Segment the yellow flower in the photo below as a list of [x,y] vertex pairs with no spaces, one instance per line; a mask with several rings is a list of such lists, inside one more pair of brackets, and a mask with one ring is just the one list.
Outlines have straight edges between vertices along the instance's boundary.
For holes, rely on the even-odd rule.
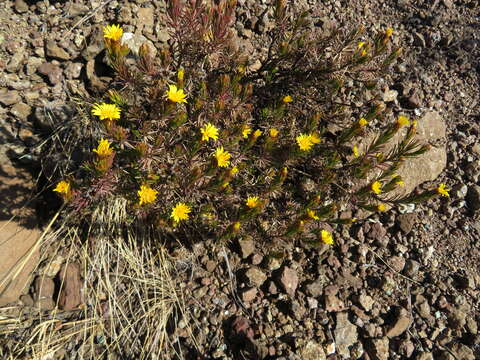
[[406,126],[410,125],[410,121],[409,121],[408,117],[404,116],[405,115],[400,115],[398,118],[397,122],[397,126],[400,128],[404,126]]
[[137,193],[139,197],[139,205],[142,205],[152,203],[156,200],[158,192],[147,185],[141,185],[139,191],[138,189]]
[[182,220],[187,220],[189,217],[189,213],[191,212],[191,208],[186,204],[181,202],[178,202],[172,210],[170,217],[173,218],[174,222],[177,223],[181,221]]
[[237,166],[234,166],[234,167],[230,169],[230,175],[233,176],[238,173],[239,170]]
[[100,120],[115,120],[120,118],[121,109],[115,104],[109,104],[105,103],[97,104],[99,103],[95,104],[94,103],[92,110],[92,114],[100,117]]
[[121,26],[113,24],[114,25],[109,25],[104,27],[103,32],[104,34],[104,38],[109,39],[116,41],[120,40],[123,34],[123,30]]
[[200,130],[202,135],[202,141],[207,141],[210,139],[217,140],[218,138],[218,131],[220,130],[210,123],[208,123]]
[[107,157],[111,155],[113,151],[112,148],[110,148],[111,143],[107,140],[102,138],[99,142],[99,143],[96,149],[93,149],[93,153],[94,152],[100,157]]
[[354,157],[359,157],[359,151],[357,145],[354,145],[352,149],[352,150]]
[[395,184],[401,187],[403,187],[405,184],[403,180],[400,176],[396,175],[393,176],[393,177],[395,180]]
[[218,147],[216,150],[214,155],[217,161],[217,165],[220,167],[225,167],[229,166],[230,162],[231,154],[227,151],[225,151],[223,147]]
[[368,125],[368,123],[367,119],[366,119],[362,117],[362,118],[359,119],[358,123],[360,127],[364,127],[364,126]]
[[313,144],[317,144],[321,142],[321,140],[319,136],[314,133],[313,133],[309,135],[309,139]]
[[248,138],[248,137],[252,131],[252,129],[247,125],[243,128],[242,133],[242,134],[244,138]]
[[394,29],[393,31],[393,28],[387,28],[385,32],[385,34],[387,37],[391,37],[393,33]]
[[315,220],[319,220],[319,218],[316,214],[314,210],[307,209],[307,214],[308,218]]
[[235,232],[238,232],[240,228],[240,224],[241,226],[240,222],[236,221],[238,222],[233,223],[233,226],[232,227]]
[[179,69],[177,74],[177,78],[179,81],[183,81],[184,77],[184,69],[182,68],[180,69]]
[[287,103],[289,103],[293,101],[293,99],[290,95],[286,95],[288,96],[283,97],[282,102],[286,104]]
[[186,94],[184,93],[183,89],[177,89],[177,85],[169,85],[169,90],[166,91],[167,96],[169,100],[175,103],[185,103],[187,102],[186,98]]
[[321,230],[320,233],[320,237],[322,242],[329,245],[332,245],[334,242],[332,234],[329,231],[325,230]]
[[269,133],[270,137],[275,138],[278,136],[279,132],[277,129],[272,128],[272,129],[269,130]]
[[361,41],[357,44],[358,49],[360,49],[365,46],[365,42]]
[[379,194],[382,193],[382,186],[381,182],[377,181],[376,181],[371,185],[371,189],[375,194]]
[[63,180],[57,184],[57,186],[52,190],[56,192],[57,192],[63,196],[64,198],[68,200],[71,196],[72,194],[71,183],[67,181]]
[[254,208],[258,206],[260,202],[258,197],[256,196],[250,196],[252,197],[248,197],[246,201],[246,206],[250,208]]
[[451,196],[449,194],[450,189],[447,189],[445,184],[441,183],[437,188],[437,192],[442,196],[447,197]]
[[387,211],[386,210],[387,208],[385,204],[381,203],[377,205],[377,210],[381,212]]
[[367,55],[367,50],[366,49],[362,49],[360,53],[360,56],[363,57]]
[[254,132],[254,135],[253,133],[254,138],[257,138],[261,136],[262,135],[262,131],[258,129]]
[[300,150],[305,151],[309,151],[312,147],[314,145],[311,140],[310,135],[302,134],[301,134],[295,138],[300,149]]

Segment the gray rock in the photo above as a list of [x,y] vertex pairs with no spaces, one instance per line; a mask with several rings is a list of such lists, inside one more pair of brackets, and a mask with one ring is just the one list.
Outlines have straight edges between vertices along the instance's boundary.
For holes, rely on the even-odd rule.
[[298,276],[296,271],[288,267],[284,266],[281,270],[279,275],[277,278],[277,280],[279,284],[284,290],[288,295],[293,296],[295,293],[299,281]]
[[300,351],[300,358],[303,360],[326,360],[326,355],[325,353],[322,345],[314,341],[310,340],[304,346]]
[[58,303],[60,309],[68,311],[75,309],[82,303],[81,294],[82,284],[80,274],[80,266],[76,263],[69,263],[63,265],[60,271],[57,276],[58,282],[61,286],[59,293],[59,299]]
[[82,67],[83,69],[83,64],[73,62],[68,64],[64,71],[64,73],[67,79],[75,79],[79,77],[81,73]]
[[418,272],[420,268],[420,263],[417,262],[417,261],[410,259],[408,260],[407,260],[404,271],[406,275],[410,277],[414,277]]
[[412,341],[408,340],[404,340],[399,344],[399,348],[398,350],[399,354],[403,356],[405,358],[409,358],[412,356],[414,349],[415,351],[415,346]]
[[23,0],[15,0],[15,5],[14,3],[15,10],[19,13],[24,13],[28,11],[29,9],[28,4]]
[[256,267],[251,267],[245,272],[245,276],[251,284],[253,284],[257,287],[259,287],[263,285],[267,278],[267,276],[263,271]]
[[55,41],[52,40],[48,40],[46,44],[46,56],[62,60],[70,60],[71,56],[70,54],[60,47],[59,47]]
[[248,257],[254,252],[255,248],[255,243],[253,239],[251,238],[246,238],[244,239],[239,239],[238,242],[238,248],[240,252],[240,256],[244,259]]
[[400,272],[404,269],[406,261],[404,257],[400,256],[394,256],[389,259],[389,263],[390,265],[395,271]]
[[62,69],[57,65],[52,63],[46,62],[41,65],[36,69],[39,73],[48,77],[49,81],[52,85],[55,85],[60,84],[63,78]]
[[35,300],[46,299],[52,299],[54,294],[55,289],[55,285],[54,280],[50,278],[45,276],[37,276],[34,281]]
[[475,355],[470,347],[460,343],[457,343],[453,345],[451,350],[456,354],[456,359],[467,360],[474,360],[476,359]]
[[448,318],[450,326],[451,326],[456,329],[460,329],[464,327],[466,323],[466,320],[467,314],[463,311],[459,309],[453,309]]
[[242,301],[246,302],[250,302],[254,300],[256,298],[258,291],[257,289],[253,287],[254,288],[248,288],[244,289],[241,291],[241,295]]
[[9,72],[17,72],[20,68],[22,64],[25,54],[25,49],[22,47],[17,50],[10,59],[5,69]]
[[24,120],[28,118],[32,111],[32,108],[28,105],[24,103],[21,102],[16,104],[10,109],[11,114],[13,115],[19,119]]
[[341,300],[337,297],[333,295],[328,295],[326,296],[325,297],[325,310],[328,312],[336,312],[344,310],[345,306],[342,300]]
[[306,310],[304,306],[299,303],[299,302],[294,300],[291,304],[291,311],[295,319],[300,320],[298,321],[302,320],[306,312]]
[[144,36],[128,32],[125,32],[122,37],[121,40],[122,45],[127,45],[133,54],[138,56],[139,50],[142,45],[145,44],[147,45],[150,51],[150,55],[155,58],[157,51],[153,43]]
[[390,338],[396,337],[404,333],[409,327],[411,323],[411,319],[410,315],[407,310],[403,309],[405,308],[400,308],[397,313],[397,317],[393,325],[388,331],[386,335]]
[[388,360],[389,358],[389,339],[386,337],[383,338],[371,339],[369,343],[368,352],[371,358],[375,360]]
[[409,213],[407,214],[403,214],[399,215],[396,219],[397,225],[400,229],[400,230],[406,234],[410,233],[417,219],[417,215],[414,213]]
[[338,352],[343,358],[350,358],[350,353],[349,348],[356,342],[358,337],[357,330],[356,326],[349,322],[347,312],[340,312],[336,314],[336,327],[334,332],[335,340]]
[[9,106],[13,104],[17,103],[21,101],[21,98],[18,91],[14,90],[10,91],[6,91],[6,88],[5,91],[0,92],[0,103],[5,106]]
[[317,280],[306,285],[305,289],[306,289],[307,294],[308,294],[313,297],[318,297],[323,294],[323,290],[325,286],[325,282],[321,279],[317,279]]
[[374,299],[371,297],[367,295],[361,294],[359,297],[359,302],[362,307],[367,311],[371,311],[372,308],[374,303]]

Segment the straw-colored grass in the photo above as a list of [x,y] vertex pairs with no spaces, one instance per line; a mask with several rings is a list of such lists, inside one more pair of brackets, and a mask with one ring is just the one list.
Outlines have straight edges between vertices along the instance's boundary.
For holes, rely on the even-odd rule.
[[[68,227],[65,223],[54,231],[46,232],[42,238],[42,253],[46,260],[55,258],[58,253],[63,253],[67,262],[76,262],[81,265],[83,282],[82,294],[83,304],[80,309],[67,312],[56,310],[49,312],[26,311],[21,307],[0,309],[0,344],[0,359],[53,359],[56,355],[65,352],[77,359],[109,359],[112,354],[119,358],[152,359],[183,359],[175,334],[176,324],[181,317],[189,324],[183,297],[172,271],[172,259],[161,244],[161,240],[156,233],[147,229],[133,229],[126,224],[126,202],[122,200],[113,200],[99,205],[93,216],[95,221],[87,232],[75,227]],[[191,328],[187,328],[188,333],[192,334]],[[49,265],[45,260],[42,266]]]

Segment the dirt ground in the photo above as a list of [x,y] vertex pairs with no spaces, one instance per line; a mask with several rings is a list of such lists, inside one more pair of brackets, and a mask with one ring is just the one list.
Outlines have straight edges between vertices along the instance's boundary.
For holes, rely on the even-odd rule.
[[[213,241],[197,243],[187,261],[180,253],[176,254],[175,272],[178,285],[186,293],[186,305],[194,318],[195,347],[182,320],[170,335],[171,341],[181,348],[185,359],[466,359],[480,359],[479,309],[480,273],[480,182],[480,96],[480,4],[475,0],[351,0],[298,0],[292,5],[309,9],[317,25],[328,32],[332,27],[363,24],[369,32],[393,27],[393,41],[404,48],[404,54],[385,79],[384,95],[392,109],[418,119],[430,111],[438,112],[447,125],[446,167],[435,183],[445,182],[451,190],[451,199],[440,199],[408,209],[395,209],[337,233],[337,246],[318,249],[292,244],[283,258],[275,258],[257,246],[254,240],[238,241],[224,248]],[[101,27],[112,22],[122,24],[126,30],[141,33],[156,45],[170,40],[162,22],[166,4],[159,0],[106,1],[96,0],[48,1],[3,0],[0,5],[0,136],[4,160],[23,168],[36,169],[39,161],[38,144],[52,128],[52,123],[67,118],[72,110],[67,100],[77,95],[94,95],[109,82],[108,73],[95,65],[102,48]],[[261,53],[273,23],[269,1],[239,0],[234,28],[240,42],[253,51]],[[74,346],[58,353],[57,358],[80,359]],[[117,359],[130,358],[117,352]],[[22,304],[31,301],[24,295]]]

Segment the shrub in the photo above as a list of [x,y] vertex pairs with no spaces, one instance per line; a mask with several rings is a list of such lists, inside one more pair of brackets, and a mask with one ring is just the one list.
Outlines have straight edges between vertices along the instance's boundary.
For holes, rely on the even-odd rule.
[[[265,239],[302,235],[302,239],[315,242],[333,243],[332,235],[324,225],[328,223],[352,224],[356,218],[339,218],[340,211],[362,209],[372,212],[384,211],[397,204],[426,200],[437,194],[449,196],[443,184],[436,189],[418,194],[400,196],[397,190],[404,182],[396,173],[402,163],[427,151],[428,147],[415,141],[416,122],[401,114],[392,121],[393,115],[378,101],[366,102],[364,94],[375,87],[378,79],[401,54],[401,49],[391,46],[392,29],[387,29],[370,40],[365,37],[363,28],[347,31],[338,29],[325,36],[309,23],[307,13],[291,15],[283,0],[277,0],[274,9],[276,22],[266,56],[256,68],[251,66],[259,59],[236,48],[230,27],[236,3],[231,0],[208,6],[199,1],[170,0],[168,10],[171,44],[160,49],[157,57],[152,57],[152,50],[145,43],[134,56],[122,41],[122,28],[115,24],[104,29],[106,51],[115,76],[106,95],[88,105],[90,115],[85,125],[97,143],[84,166],[61,181],[55,189],[79,215],[88,219],[98,205],[119,197],[129,201],[129,223],[154,226],[166,234],[185,237],[212,236],[225,239],[246,234]],[[360,151],[360,145],[374,119],[379,133]],[[399,131],[406,131],[401,141],[388,152],[385,147]]]

